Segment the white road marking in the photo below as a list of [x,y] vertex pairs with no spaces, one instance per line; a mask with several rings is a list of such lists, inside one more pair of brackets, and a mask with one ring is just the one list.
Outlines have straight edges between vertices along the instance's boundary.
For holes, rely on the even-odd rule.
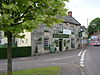
[[83,51],[82,51],[77,55],[80,56],[81,56],[81,55]]
[[82,56],[80,62],[80,66],[83,67],[84,67],[84,59],[86,51],[85,49],[84,52],[83,51]]
[[84,58],[86,51],[85,49],[83,53],[82,52],[81,62],[85,61],[84,60]]
[[84,62],[80,62],[80,66],[83,67],[84,67]]
[[44,61],[50,61],[63,59],[73,57],[77,56],[78,55],[72,55],[74,56],[70,56],[57,58],[46,60]]

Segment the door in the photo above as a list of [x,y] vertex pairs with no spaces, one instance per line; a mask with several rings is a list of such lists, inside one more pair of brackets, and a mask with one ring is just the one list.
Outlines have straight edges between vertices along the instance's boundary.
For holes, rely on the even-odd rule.
[[62,51],[62,39],[59,39],[59,51]]
[[36,45],[35,52],[36,53],[38,53],[38,45]]

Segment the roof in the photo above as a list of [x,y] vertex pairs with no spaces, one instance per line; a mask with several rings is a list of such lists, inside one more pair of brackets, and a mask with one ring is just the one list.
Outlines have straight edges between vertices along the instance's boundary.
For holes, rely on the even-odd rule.
[[85,26],[81,26],[82,29],[86,29],[86,27]]
[[77,25],[81,25],[76,19],[71,16],[65,16],[61,18],[64,19],[64,22],[73,24]]
[[80,27],[82,30],[83,31],[87,30],[85,26],[83,26]]

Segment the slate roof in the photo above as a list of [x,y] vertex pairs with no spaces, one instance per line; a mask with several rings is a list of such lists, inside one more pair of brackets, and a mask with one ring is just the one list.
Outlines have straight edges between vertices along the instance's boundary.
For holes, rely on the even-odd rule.
[[77,25],[81,25],[76,19],[71,16],[65,16],[61,18],[64,19],[64,22],[73,24]]
[[88,31],[86,27],[84,26],[80,26],[82,32],[84,32],[88,33]]
[[86,27],[84,26],[79,27],[84,30],[86,30]]

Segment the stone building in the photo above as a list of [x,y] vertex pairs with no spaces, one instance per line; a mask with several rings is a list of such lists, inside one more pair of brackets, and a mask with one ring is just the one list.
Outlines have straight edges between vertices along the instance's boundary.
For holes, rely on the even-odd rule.
[[34,55],[36,53],[44,53],[48,52],[63,51],[70,50],[74,49],[72,50],[79,48],[80,44],[80,39],[79,35],[80,29],[81,24],[74,18],[72,16],[72,12],[70,12],[72,11],[68,12],[68,16],[60,17],[60,18],[64,19],[64,22],[60,24],[52,25],[54,26],[50,28],[45,26],[46,25],[40,25],[40,27],[38,29],[31,33],[31,37],[32,51],[32,55]]

